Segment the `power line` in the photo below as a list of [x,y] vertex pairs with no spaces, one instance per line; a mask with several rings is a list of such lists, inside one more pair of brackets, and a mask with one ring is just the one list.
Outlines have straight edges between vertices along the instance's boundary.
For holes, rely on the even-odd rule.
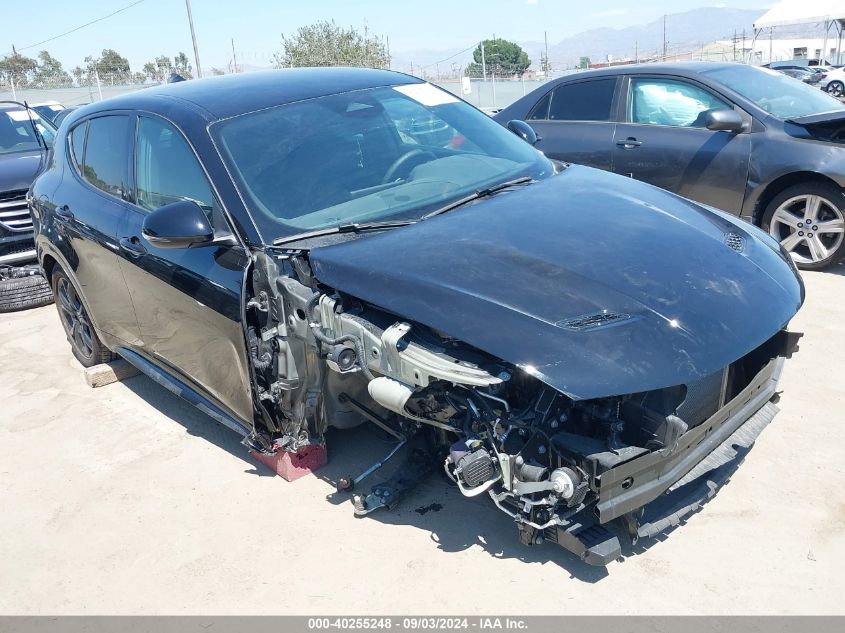
[[27,50],[42,45],[60,38],[80,30],[86,27],[114,16],[144,2],[146,0],[136,0],[136,1],[113,12],[107,15],[100,17],[60,34],[30,45],[18,48],[17,51]]
[[436,65],[450,60],[457,56],[467,52],[474,49],[478,47],[477,43],[471,46],[448,57],[433,63],[418,67],[421,69],[429,68]]

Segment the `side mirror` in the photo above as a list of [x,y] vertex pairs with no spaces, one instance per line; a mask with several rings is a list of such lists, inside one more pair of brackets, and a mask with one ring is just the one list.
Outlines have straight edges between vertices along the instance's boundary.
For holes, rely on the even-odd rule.
[[192,201],[184,200],[165,205],[150,213],[145,219],[142,226],[143,236],[152,244],[161,248],[185,248],[196,245],[208,243],[214,241],[214,232],[205,214],[198,204]]
[[508,122],[507,127],[509,130],[533,146],[540,140],[533,128],[523,120],[516,119]]
[[713,131],[718,131],[739,132],[743,130],[744,124],[742,117],[735,110],[729,109],[713,109],[706,112],[704,122],[706,128]]

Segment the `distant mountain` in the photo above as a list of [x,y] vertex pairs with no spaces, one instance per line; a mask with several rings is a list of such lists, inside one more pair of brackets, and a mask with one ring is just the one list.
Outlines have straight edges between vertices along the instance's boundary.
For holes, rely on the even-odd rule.
[[[588,56],[593,63],[607,60],[607,54],[617,58],[633,57],[638,46],[641,59],[663,51],[663,18],[650,23],[618,29],[608,28],[598,28],[582,32],[549,46],[549,56],[553,68],[558,69],[576,66],[581,56]],[[732,38],[735,32],[740,38],[744,28],[749,41],[753,34],[753,22],[765,13],[765,9],[751,10],[711,7],[706,7],[669,15],[666,19],[666,38],[668,42],[668,52],[673,54],[695,50],[716,40]],[[444,76],[451,73],[453,64],[462,69],[472,60],[472,50],[451,49],[441,50],[427,49],[401,52],[392,50],[393,69],[409,72],[413,62],[415,74],[420,74],[421,66],[430,77],[435,74],[436,62],[440,62],[440,71]],[[542,41],[519,42],[532,61],[532,67],[538,67],[544,47]]]
[[[582,56],[588,56],[593,63],[607,60],[607,54],[615,58],[634,57],[637,47],[641,58],[656,54],[662,54],[664,21],[662,18],[647,24],[633,26],[621,29],[603,28],[588,30],[565,39],[549,48],[549,58],[554,68],[576,65]],[[666,16],[666,30],[667,50],[671,55],[695,50],[718,39],[730,39],[736,33],[741,38],[743,28],[749,41],[753,36],[753,22],[764,14],[765,10],[748,10],[728,8],[706,7]]]

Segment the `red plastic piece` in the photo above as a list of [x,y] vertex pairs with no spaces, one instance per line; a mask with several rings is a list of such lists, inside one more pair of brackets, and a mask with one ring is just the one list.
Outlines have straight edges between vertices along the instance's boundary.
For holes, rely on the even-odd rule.
[[280,450],[270,455],[260,453],[250,450],[250,454],[267,467],[287,481],[291,482],[312,473],[327,463],[327,455],[325,446],[315,445],[309,445],[295,452]]

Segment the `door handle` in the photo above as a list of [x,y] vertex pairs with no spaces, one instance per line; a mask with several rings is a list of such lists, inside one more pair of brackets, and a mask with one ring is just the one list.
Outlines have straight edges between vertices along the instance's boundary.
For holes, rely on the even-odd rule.
[[73,220],[74,216],[68,205],[62,205],[55,208],[56,216],[64,220]]
[[124,237],[119,240],[120,248],[131,257],[136,258],[143,256],[147,251],[137,236],[133,236],[131,237]]
[[632,149],[641,145],[642,145],[642,142],[633,137],[629,137],[628,139],[622,140],[616,142],[616,145],[621,147],[625,149]]

